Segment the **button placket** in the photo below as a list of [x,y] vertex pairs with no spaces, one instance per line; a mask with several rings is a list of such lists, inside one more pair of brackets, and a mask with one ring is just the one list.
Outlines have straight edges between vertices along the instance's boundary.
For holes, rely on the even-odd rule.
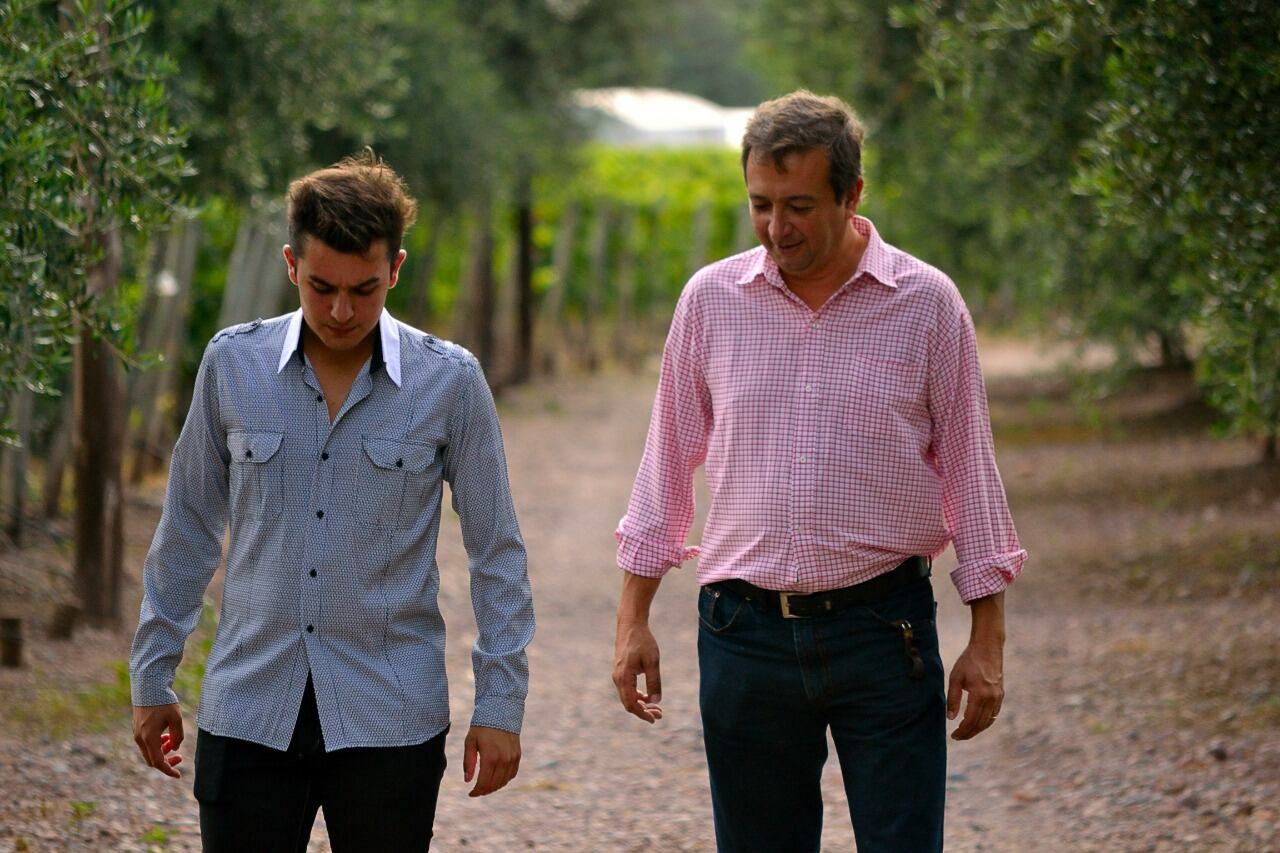
[[324,394],[308,365],[304,378],[308,391],[315,398],[312,410],[314,443],[309,450],[313,455],[312,474],[307,494],[298,496],[298,510],[303,511],[309,506],[313,510],[316,521],[305,536],[297,564],[299,571],[299,616],[304,642],[319,641],[318,630],[322,611],[320,598],[322,586],[319,581],[320,569],[324,569],[331,560],[328,538],[330,527],[327,510],[332,508],[330,494],[337,464],[329,461],[333,455],[328,448],[334,432],[334,424],[330,420]]
[[798,552],[803,552],[806,536],[811,530],[815,483],[817,477],[814,439],[817,416],[818,397],[813,393],[814,385],[813,378],[819,358],[819,319],[813,316],[804,330],[799,368],[800,385],[795,396],[796,415],[795,458],[793,481],[793,521]]

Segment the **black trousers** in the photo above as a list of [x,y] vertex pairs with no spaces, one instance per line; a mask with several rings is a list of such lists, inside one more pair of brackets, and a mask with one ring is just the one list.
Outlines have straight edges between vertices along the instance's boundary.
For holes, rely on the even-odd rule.
[[429,849],[440,782],[446,765],[444,732],[420,745],[385,748],[348,748],[325,753],[313,686],[309,679],[290,747],[283,752],[248,741],[215,735],[201,729],[198,733],[194,790],[199,804],[202,842],[205,853],[259,852],[305,853],[317,810],[322,808],[334,853],[369,851],[421,851]]

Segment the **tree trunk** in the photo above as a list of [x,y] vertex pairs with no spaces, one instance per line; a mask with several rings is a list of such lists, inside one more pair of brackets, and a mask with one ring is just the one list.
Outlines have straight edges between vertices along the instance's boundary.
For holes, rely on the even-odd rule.
[[542,339],[543,369],[548,374],[554,374],[561,355],[563,336],[561,326],[563,310],[571,267],[579,214],[578,206],[571,201],[566,203],[562,212],[552,253],[552,267],[553,279],[540,318],[543,329]]
[[608,244],[612,212],[606,205],[601,204],[595,211],[590,234],[588,272],[584,285],[585,292],[584,296],[580,363],[589,371],[596,371],[601,364],[597,346],[597,326],[601,312],[601,292],[607,272]]
[[247,210],[239,227],[229,265],[218,327],[222,328],[258,318],[275,316],[286,303],[287,292],[290,286],[280,248],[287,239],[284,220],[278,210],[257,215]]
[[1159,332],[1159,344],[1161,356],[1161,366],[1168,368],[1185,369],[1191,367],[1191,359],[1187,352],[1186,344],[1184,336],[1179,329],[1175,328]]
[[130,397],[130,410],[138,412],[138,424],[131,443],[134,453],[129,483],[138,485],[146,475],[160,467],[169,450],[169,431],[166,426],[174,416],[178,362],[185,330],[190,291],[200,239],[199,223],[194,220],[175,220],[154,266],[153,287],[153,314],[149,319],[142,347],[144,352],[157,352],[163,357],[164,363],[142,373]]
[[249,284],[252,297],[248,313],[243,321],[278,316],[283,310],[296,310],[297,300],[291,296],[292,285],[288,278],[287,269],[282,253],[282,247],[288,240],[287,223],[282,211],[274,209],[259,220],[257,252],[251,278]]
[[[75,418],[73,449],[75,464],[75,577],[80,606],[91,625],[111,625],[118,622],[123,549],[123,487],[121,467],[123,394],[118,361],[108,346],[90,333],[82,331],[74,360],[75,385],[74,396]],[[89,271],[89,290],[98,298],[106,298],[116,288],[120,269],[119,233],[113,229],[105,236],[106,252],[101,262]]]
[[712,209],[709,203],[704,201],[694,210],[687,274],[689,278],[708,262],[708,252],[712,223]]
[[[142,354],[156,352],[158,339],[162,334],[165,294],[172,276],[170,257],[181,238],[176,232],[176,222],[174,227],[155,234],[149,248],[152,255],[145,284],[146,290],[142,305],[137,315],[135,335],[138,342],[137,351]],[[132,427],[126,443],[131,453],[129,482],[135,485],[141,482],[146,467],[146,458],[151,451],[146,442],[150,425],[155,416],[155,407],[157,392],[157,374],[162,368],[158,366],[150,369],[135,369],[128,374],[125,386],[127,421]]]
[[66,463],[70,450],[73,427],[73,393],[64,395],[57,419],[52,428],[46,463],[42,496],[44,518],[52,519],[61,516],[61,499]]
[[15,547],[21,548],[24,535],[27,491],[27,473],[31,435],[31,422],[34,399],[31,391],[23,385],[13,392],[11,408],[14,429],[20,442],[18,446],[8,448],[7,459],[10,515],[7,526],[7,533]]
[[635,236],[633,232],[638,225],[638,218],[630,208],[625,208],[620,213],[617,230],[621,249],[616,272],[616,293],[614,355],[619,362],[633,367],[633,355],[636,351],[635,338],[636,331],[633,322],[636,270]]
[[243,210],[228,265],[221,306],[217,326],[220,330],[235,322],[243,322],[247,307],[242,304],[241,292],[248,278],[256,232],[252,222],[252,214],[247,210]]
[[657,205],[649,213],[646,240],[647,249],[644,253],[643,268],[645,298],[643,315],[637,319],[641,335],[648,344],[656,341],[660,345],[669,328],[672,308],[674,304],[673,289],[678,293],[684,282],[672,282],[667,252],[664,243],[664,211],[662,205]]
[[531,183],[528,173],[521,175],[515,216],[517,238],[516,281],[516,348],[511,381],[517,384],[526,382],[532,377],[534,320],[533,271],[534,252],[533,231],[534,226]]
[[[476,356],[488,375],[494,368],[495,346],[494,325],[497,303],[496,285],[493,266],[494,238],[490,202],[486,199],[477,214],[476,231],[468,279],[470,289],[474,298],[470,323]],[[489,376],[491,384],[495,377]]]
[[444,208],[438,206],[432,206],[428,227],[427,244],[422,258],[417,267],[411,300],[409,321],[418,328],[428,330],[435,320],[432,297],[433,285],[437,263],[441,234],[446,220]]
[[1263,449],[1263,460],[1269,462],[1273,462],[1277,460],[1277,434],[1273,433],[1265,437]]

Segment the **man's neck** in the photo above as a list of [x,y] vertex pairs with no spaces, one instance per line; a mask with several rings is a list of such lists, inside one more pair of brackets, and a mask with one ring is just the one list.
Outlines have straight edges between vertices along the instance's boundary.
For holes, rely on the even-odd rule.
[[303,350],[314,369],[346,373],[353,373],[372,357],[374,346],[374,336],[380,333],[376,325],[357,346],[345,351],[337,351],[325,346],[304,321],[301,329]]
[[780,269],[783,281],[794,294],[816,311],[847,282],[854,276],[869,243],[869,236],[862,234],[850,221],[849,232],[841,251],[825,269],[816,271],[810,276],[800,276],[790,275]]

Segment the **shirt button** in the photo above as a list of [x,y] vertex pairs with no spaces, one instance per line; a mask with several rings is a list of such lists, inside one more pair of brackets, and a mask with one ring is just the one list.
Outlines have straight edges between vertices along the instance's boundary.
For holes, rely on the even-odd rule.
[[306,631],[311,634],[314,630],[314,626],[310,624],[306,626]]
[[322,460],[327,461],[329,458],[329,454],[326,452],[322,452],[321,457]]
[[252,451],[248,449],[246,449],[245,454],[245,458],[252,458]]
[[322,394],[318,394],[316,397],[316,401],[321,402],[322,402],[324,398]]
[[814,389],[811,383],[807,383],[804,387],[806,392],[810,392]]
[[309,573],[310,577],[314,577],[313,578],[317,576],[317,573],[315,569],[311,569]]
[[802,464],[803,463],[807,462],[807,456],[805,455],[801,455],[799,456],[799,460]]
[[324,515],[324,511],[322,510],[317,510],[316,514],[318,519],[323,519]]
[[396,463],[396,467],[403,467],[403,459],[397,459]]

